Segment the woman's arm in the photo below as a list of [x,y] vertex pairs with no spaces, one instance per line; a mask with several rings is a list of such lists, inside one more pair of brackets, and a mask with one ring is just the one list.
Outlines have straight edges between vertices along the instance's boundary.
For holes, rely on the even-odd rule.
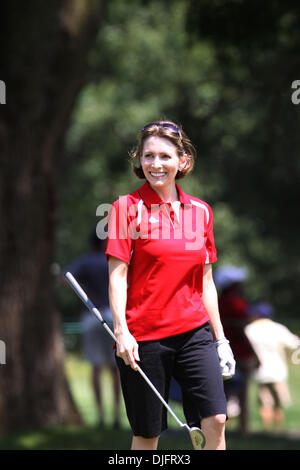
[[209,317],[212,332],[215,342],[220,363],[223,379],[231,378],[235,372],[235,361],[231,349],[229,345],[229,341],[225,338],[223,328],[220,317],[218,305],[218,298],[212,274],[212,268],[210,264],[204,266],[203,283],[203,292],[202,297],[205,308]]
[[217,293],[212,274],[212,269],[211,264],[207,264],[209,265],[204,265],[203,284],[203,292],[202,297],[204,305],[210,320],[211,329],[215,340],[217,340],[224,337],[224,333],[220,317],[218,303],[218,298]]
[[134,369],[136,369],[136,361],[139,361],[138,349],[138,345],[136,341],[129,331],[126,320],[127,283],[128,264],[111,256],[109,258],[109,294],[110,306],[114,324],[114,333],[117,339],[117,355],[123,359],[126,365],[130,365]]

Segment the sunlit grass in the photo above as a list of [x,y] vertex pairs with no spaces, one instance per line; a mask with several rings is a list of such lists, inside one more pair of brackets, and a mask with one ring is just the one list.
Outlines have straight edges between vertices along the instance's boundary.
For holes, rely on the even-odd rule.
[[[112,428],[113,416],[112,381],[108,370],[104,370],[101,379],[103,383],[103,397],[107,413],[106,426],[99,427],[96,403],[91,384],[91,366],[78,354],[68,354],[65,365],[68,378],[73,396],[84,421],[84,426],[56,426],[46,429],[15,433],[0,440],[0,449],[34,449],[39,450],[68,449],[125,450],[130,448],[131,432],[126,415],[124,403],[122,400],[121,415],[121,429],[117,430]],[[249,427],[250,434],[245,437],[240,436],[236,431],[238,419],[230,420],[227,425],[227,449],[234,449],[256,450],[265,449],[300,449],[299,435],[300,431],[300,396],[298,391],[300,383],[300,366],[290,365],[290,388],[292,399],[292,404],[286,411],[286,419],[280,430],[273,433],[264,433],[259,417],[257,402],[257,388],[255,383],[251,381],[249,391],[250,414]],[[163,433],[159,443],[159,450],[192,450],[191,443],[188,434],[179,429],[173,418],[169,416],[169,431]],[[172,407],[181,420],[185,421],[181,405],[172,402]]]

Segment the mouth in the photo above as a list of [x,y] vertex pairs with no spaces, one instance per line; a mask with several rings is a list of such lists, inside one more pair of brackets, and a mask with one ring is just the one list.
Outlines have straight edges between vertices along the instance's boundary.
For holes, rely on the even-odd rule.
[[149,173],[151,177],[155,178],[156,179],[160,179],[166,176],[167,174],[167,172],[156,172],[150,171]]

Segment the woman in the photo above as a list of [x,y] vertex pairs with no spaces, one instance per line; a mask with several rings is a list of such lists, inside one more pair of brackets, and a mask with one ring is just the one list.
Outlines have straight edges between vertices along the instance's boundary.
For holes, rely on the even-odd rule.
[[211,265],[216,259],[213,234],[212,211],[208,204],[184,193],[175,181],[185,176],[193,169],[195,152],[190,140],[179,126],[169,121],[156,121],[145,126],[139,134],[137,147],[131,154],[133,169],[138,177],[147,179],[145,184],[137,190],[121,198],[113,204],[109,219],[109,231],[106,255],[109,263],[110,286],[109,290],[111,309],[114,322],[114,332],[117,338],[117,359],[128,418],[133,432],[132,450],[156,450],[161,432],[167,428],[166,410],[150,388],[135,370],[137,362],[163,396],[167,398],[171,375],[175,377],[182,389],[184,413],[189,426],[200,426],[207,437],[206,449],[225,449],[225,438],[226,404],[221,371],[230,378],[234,372],[234,360],[228,342],[225,338],[219,316],[216,290],[213,282]]

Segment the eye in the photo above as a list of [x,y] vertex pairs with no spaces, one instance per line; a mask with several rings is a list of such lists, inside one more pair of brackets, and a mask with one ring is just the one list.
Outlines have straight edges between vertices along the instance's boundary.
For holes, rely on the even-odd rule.
[[161,156],[163,157],[162,158],[165,160],[167,160],[171,158],[169,155],[165,154]]
[[153,154],[151,153],[146,153],[144,156],[145,159],[149,159],[153,158]]

